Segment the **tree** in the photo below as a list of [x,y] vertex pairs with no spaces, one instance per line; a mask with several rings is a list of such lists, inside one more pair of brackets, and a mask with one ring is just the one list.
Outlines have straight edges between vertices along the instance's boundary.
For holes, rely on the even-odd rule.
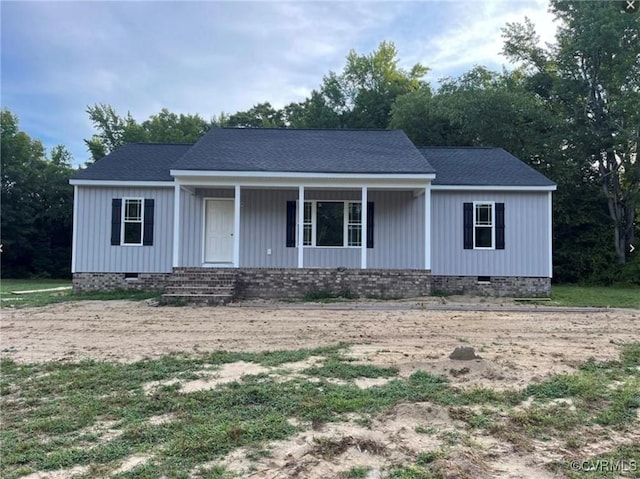
[[73,172],[70,153],[61,145],[52,149],[50,161],[47,157],[43,144],[18,129],[18,118],[5,108],[1,114],[1,151],[3,164],[2,171],[1,199],[2,203],[1,221],[3,250],[2,257],[2,277],[50,276],[57,277],[68,276],[70,272],[73,188],[67,183]]
[[277,110],[268,102],[255,105],[247,111],[240,111],[233,114],[228,117],[224,126],[235,127],[251,127],[255,128],[262,127],[284,127],[283,110]]
[[[92,157],[90,162],[95,162],[105,156],[125,142],[125,120],[117,115],[114,109],[110,105],[104,104],[97,104],[86,109],[88,115],[94,126],[100,133],[94,134],[90,140],[84,140]],[[135,123],[129,114],[128,117],[131,120],[130,125]]]
[[504,52],[511,58],[518,61],[541,77],[547,79],[548,100],[562,106],[566,120],[571,125],[571,133],[567,138],[567,147],[580,156],[582,162],[595,167],[607,205],[608,212],[612,221],[613,243],[618,263],[625,263],[635,234],[635,219],[640,203],[640,164],[637,159],[640,130],[640,23],[635,16],[624,13],[616,2],[592,2],[551,0],[551,10],[562,23],[558,31],[556,48],[545,50],[537,46],[535,32],[530,24],[520,25],[508,25],[504,33],[506,40]]
[[[291,103],[281,110],[272,112],[270,116],[279,120],[269,122],[269,126],[283,126],[301,128],[388,128],[391,117],[392,106],[396,99],[410,92],[429,91],[429,85],[422,80],[429,69],[418,63],[407,71],[398,67],[398,51],[392,42],[382,42],[377,50],[368,55],[359,55],[352,49],[348,55],[342,73],[330,72],[324,76],[319,89],[314,89],[305,101]],[[264,126],[264,115],[256,117],[255,111],[239,112],[243,121],[239,122],[236,115],[232,115],[233,121],[228,125],[257,126]]]
[[297,128],[338,128],[342,127],[340,114],[328,104],[326,98],[318,90],[313,90],[309,98],[300,103],[292,103],[284,107],[283,112],[284,121],[287,126]]
[[[162,109],[158,114],[151,116],[140,125],[129,112],[125,117],[120,117],[112,106],[105,104],[96,104],[87,108],[87,112],[95,128],[99,132],[84,142],[92,156],[90,163],[98,160],[124,144],[141,142],[160,143],[194,143],[202,137],[216,121],[215,116],[209,123],[197,114],[178,115],[170,112],[166,109]],[[226,121],[224,114],[221,114],[220,121]]]
[[194,143],[200,139],[209,129],[212,125],[197,114],[193,115],[189,115],[171,113],[166,108],[142,123],[140,127],[142,139],[137,141],[145,141],[155,143]]

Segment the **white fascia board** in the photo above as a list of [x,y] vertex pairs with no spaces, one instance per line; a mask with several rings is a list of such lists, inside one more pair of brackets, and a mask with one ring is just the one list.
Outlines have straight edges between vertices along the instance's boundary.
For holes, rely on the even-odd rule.
[[219,171],[205,170],[201,171],[187,170],[171,170],[170,174],[175,177],[188,178],[227,178],[242,179],[246,178],[265,179],[295,179],[299,180],[306,179],[343,180],[380,180],[391,179],[420,181],[435,179],[436,175],[434,173],[428,174],[387,174],[383,173],[377,174],[366,173],[362,174],[348,173],[310,173],[288,172],[271,172],[249,171]]
[[178,177],[181,185],[204,188],[205,187],[227,187],[231,188],[238,184],[244,188],[268,189],[272,188],[293,189],[297,190],[298,186],[304,186],[308,188],[331,189],[359,189],[363,186],[375,189],[386,189],[391,190],[395,189],[410,190],[423,189],[428,182],[402,182],[398,180],[377,181],[369,180],[362,181],[318,180],[312,180],[292,179],[288,181],[268,180],[241,180],[229,178],[218,179],[214,178],[207,179],[187,178]]
[[532,192],[532,191],[545,192],[555,191],[558,187],[556,185],[550,186],[483,186],[461,185],[432,185],[431,188],[434,191],[509,191]]
[[93,180],[71,179],[69,183],[75,186],[102,186],[125,187],[157,187],[174,188],[174,181],[129,181],[107,180]]
[[260,178],[248,177],[244,178],[236,177],[192,176],[175,176],[180,185],[202,187],[208,186],[223,187],[234,187],[237,183],[243,187],[256,188],[289,188],[296,189],[300,186],[326,188],[354,188],[358,189],[364,186],[385,189],[424,189],[425,184],[430,184],[431,178],[424,180],[408,175],[401,178],[390,178],[383,175],[368,175],[364,176],[353,175],[346,177],[323,176],[319,177],[268,177]]

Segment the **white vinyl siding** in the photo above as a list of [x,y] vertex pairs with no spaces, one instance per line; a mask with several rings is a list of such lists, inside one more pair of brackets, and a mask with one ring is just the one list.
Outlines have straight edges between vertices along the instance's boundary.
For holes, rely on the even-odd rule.
[[[432,274],[437,275],[472,276],[511,276],[550,277],[550,251],[548,241],[550,230],[550,223],[547,192],[494,192],[432,191],[431,213],[432,217]],[[493,218],[495,231],[495,204],[505,203],[505,249],[463,249],[463,209],[461,205],[466,202],[494,203]]]
[[[169,272],[172,270],[173,226],[173,188],[140,187],[136,188],[118,187],[100,187],[78,186],[76,200],[76,267],[75,272],[121,272],[144,273]],[[155,199],[154,237],[153,245],[142,247],[123,247],[119,245],[111,245],[112,204],[113,198],[123,198],[122,210],[124,210],[124,199]],[[143,202],[142,215],[144,215],[144,200]],[[141,227],[144,231],[144,222]]]

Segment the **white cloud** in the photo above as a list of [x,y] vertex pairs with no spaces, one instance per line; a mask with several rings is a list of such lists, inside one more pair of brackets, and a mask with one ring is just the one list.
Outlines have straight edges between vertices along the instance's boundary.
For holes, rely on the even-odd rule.
[[109,103],[122,115],[129,111],[140,122],[164,107],[177,113],[198,113],[207,118],[224,111],[232,113],[269,100],[276,107],[304,99],[330,70],[340,70],[350,49],[366,54],[374,50],[383,39],[396,42],[403,67],[420,61],[433,69],[430,78],[459,73],[478,63],[493,66],[506,62],[499,54],[502,44],[499,29],[508,21],[521,21],[526,14],[537,24],[543,40],[552,40],[554,28],[540,0],[525,3],[488,0],[470,3],[448,2],[107,2],[3,3],[2,28],[2,103],[19,116],[22,128],[33,136],[43,138],[51,146],[60,142],[69,146],[80,163],[87,157],[82,140],[94,133],[85,111],[88,104]]
[[433,70],[429,77],[433,81],[445,76],[456,75],[476,65],[484,65],[494,69],[509,63],[501,53],[504,41],[501,30],[509,22],[523,22],[526,17],[530,18],[536,26],[541,39],[541,43],[553,41],[555,34],[555,25],[544,1],[538,0],[527,2],[515,2],[489,0],[481,2],[473,2],[457,3],[455,9],[458,14],[447,29],[428,39],[421,51],[420,60]]

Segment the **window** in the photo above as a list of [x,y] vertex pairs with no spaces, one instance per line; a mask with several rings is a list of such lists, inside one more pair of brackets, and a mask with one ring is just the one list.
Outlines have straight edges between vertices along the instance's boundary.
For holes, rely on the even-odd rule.
[[464,249],[505,250],[505,204],[489,201],[463,203],[463,245]]
[[348,208],[349,212],[348,217],[347,233],[348,241],[348,246],[362,246],[362,210],[361,203],[348,203]]
[[[314,247],[360,247],[362,243],[362,206],[360,202],[326,201],[311,200],[304,202],[303,227],[303,245]],[[297,203],[292,201],[287,204],[287,247],[296,247],[298,233],[297,222],[298,218],[295,212]],[[373,203],[368,203],[367,248],[373,248]]]
[[143,220],[143,199],[124,199],[122,238],[122,244],[135,245],[142,245]]
[[344,213],[345,203],[341,202],[316,202],[316,241],[315,246],[344,246]]
[[312,216],[313,208],[313,204],[310,202],[305,202],[304,207],[303,233],[303,246],[312,246],[313,230],[313,214]]
[[154,199],[128,198],[112,198],[112,204],[111,227],[111,239],[110,243],[115,246],[122,245],[149,246],[153,245],[154,233]]
[[494,247],[493,210],[493,203],[474,203],[474,246],[476,249],[483,248],[487,248],[491,249]]

